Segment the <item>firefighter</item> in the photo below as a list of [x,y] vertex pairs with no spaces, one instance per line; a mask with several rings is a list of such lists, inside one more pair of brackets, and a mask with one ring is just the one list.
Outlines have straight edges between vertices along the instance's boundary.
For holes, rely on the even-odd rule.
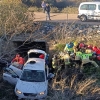
[[78,49],[78,50],[84,52],[85,48],[85,45],[82,41],[80,44],[79,42]]
[[78,43],[76,42],[74,42],[74,45],[73,48],[75,54],[78,50]]
[[68,69],[69,68],[71,63],[70,62],[70,56],[67,52],[63,57],[65,65],[64,63],[65,67],[65,69]]
[[66,45],[64,49],[64,52],[68,53],[69,55],[74,52],[73,48],[74,44],[71,42],[70,42],[67,44]]
[[82,56],[82,52],[81,51],[77,51],[75,54],[75,64],[76,64],[75,68],[79,71],[80,71],[80,67],[82,63],[81,56]]
[[57,55],[53,55],[52,62],[52,64],[53,72],[56,73],[58,64],[58,60]]
[[89,62],[93,64],[95,67],[99,67],[97,63],[94,61],[90,59],[93,55],[93,53],[86,53],[88,54],[84,53],[81,55],[82,63],[80,71],[82,71],[83,67],[83,65],[89,63]]

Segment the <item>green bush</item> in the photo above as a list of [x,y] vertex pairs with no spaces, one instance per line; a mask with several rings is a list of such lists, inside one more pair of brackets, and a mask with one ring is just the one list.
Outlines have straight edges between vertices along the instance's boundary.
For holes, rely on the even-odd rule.
[[[73,14],[77,14],[78,12],[78,8],[76,7],[68,7],[61,10],[60,10],[56,7],[51,7],[51,11],[49,12],[54,13],[64,13]],[[27,10],[37,12],[42,12],[42,8],[34,7],[29,7],[29,9]]]
[[55,47],[56,50],[59,51],[63,51],[65,46],[65,44],[57,44]]
[[96,69],[97,69],[95,66],[90,63],[88,63],[84,65],[83,68],[83,73],[87,76],[91,75],[96,73]]
[[0,8],[1,17],[1,21],[7,22],[5,21],[9,19],[8,18],[12,15],[17,16],[15,17],[19,18],[20,21],[21,17],[20,19],[19,15],[22,16],[22,19],[24,15],[25,17],[25,14],[24,14],[27,10],[27,6],[26,6],[22,4],[14,5],[16,4],[8,4],[10,5],[6,4],[5,5],[1,5]]
[[58,8],[56,7],[51,7],[51,12],[54,13],[59,13],[60,12]]
[[60,12],[64,13],[73,14],[77,14],[78,12],[78,8],[76,7],[69,7],[62,9],[62,11]]

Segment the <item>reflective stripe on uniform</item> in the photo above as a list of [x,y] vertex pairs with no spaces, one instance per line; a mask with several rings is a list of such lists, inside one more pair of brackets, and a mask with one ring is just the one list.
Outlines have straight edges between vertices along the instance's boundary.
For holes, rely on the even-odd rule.
[[56,60],[53,59],[52,63],[52,67],[55,68],[56,68]]
[[71,64],[70,63],[69,59],[65,59],[64,62],[65,60],[65,65]]
[[55,65],[52,66],[55,70],[56,66]]
[[83,59],[89,59],[90,56],[92,56],[91,52],[90,54],[82,54],[81,57]]
[[76,52],[76,56],[81,56],[82,54],[82,52]]

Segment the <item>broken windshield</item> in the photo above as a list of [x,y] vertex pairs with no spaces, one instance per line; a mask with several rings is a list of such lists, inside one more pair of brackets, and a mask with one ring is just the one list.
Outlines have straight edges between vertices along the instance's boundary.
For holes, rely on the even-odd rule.
[[38,70],[31,70],[25,69],[22,74],[22,75],[20,79],[21,80],[29,82],[44,82],[45,80],[45,78],[44,71]]

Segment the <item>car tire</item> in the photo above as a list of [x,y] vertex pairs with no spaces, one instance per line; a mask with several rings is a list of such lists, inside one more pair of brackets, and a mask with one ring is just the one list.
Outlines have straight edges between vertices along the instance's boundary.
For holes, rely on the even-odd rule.
[[83,22],[87,21],[87,17],[85,15],[81,15],[83,16],[80,16],[80,20]]

